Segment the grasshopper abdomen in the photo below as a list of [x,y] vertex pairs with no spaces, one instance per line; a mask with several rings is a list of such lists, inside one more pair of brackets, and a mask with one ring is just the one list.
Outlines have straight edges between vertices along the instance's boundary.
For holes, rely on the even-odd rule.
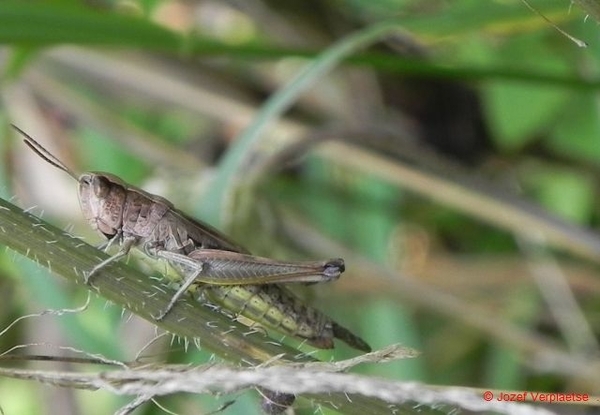
[[330,349],[334,347],[334,338],[338,338],[352,347],[365,352],[371,351],[370,346],[359,337],[340,325],[318,310],[305,304],[297,297],[280,285],[254,285],[234,286],[202,285],[200,292],[203,299],[221,306],[266,327],[288,335],[306,339],[307,343],[315,347],[323,349]]

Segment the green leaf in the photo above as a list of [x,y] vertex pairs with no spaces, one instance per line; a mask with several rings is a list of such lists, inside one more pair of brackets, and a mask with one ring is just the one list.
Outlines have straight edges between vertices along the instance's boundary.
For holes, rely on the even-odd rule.
[[503,150],[513,152],[521,149],[536,138],[536,133],[541,133],[566,104],[569,92],[548,87],[543,87],[522,83],[506,83],[494,82],[486,88],[488,118],[492,127],[498,146]]
[[568,104],[557,118],[555,126],[549,133],[548,144],[557,154],[575,158],[581,160],[596,161],[600,161],[600,147],[598,144],[598,137],[600,137],[600,120],[598,117],[599,106],[595,94],[587,93],[579,93],[573,95]]
[[590,177],[580,173],[563,169],[544,169],[540,173],[538,177],[532,178],[535,183],[537,189],[536,191],[538,200],[551,211],[564,218],[576,223],[584,224],[588,223],[594,210],[594,191],[595,187],[594,182]]
[[75,44],[124,46],[166,50],[178,50],[182,44],[182,37],[171,31],[141,18],[100,11],[96,9],[83,7],[79,5],[51,4],[43,2],[10,2],[2,2],[0,9],[0,43],[26,45],[33,47],[38,47],[64,43]]
[[[497,143],[500,148],[509,151],[515,151],[522,148],[533,140],[567,107],[572,91],[552,87],[552,85],[540,85],[524,82],[503,82],[495,81],[485,85],[483,89],[488,118]],[[498,62],[512,62],[515,70],[521,69],[525,71],[535,63],[535,68],[557,76],[566,75],[572,71],[569,61],[562,56],[558,56],[550,50],[539,47],[541,40],[539,34],[512,39],[487,57],[491,64]]]

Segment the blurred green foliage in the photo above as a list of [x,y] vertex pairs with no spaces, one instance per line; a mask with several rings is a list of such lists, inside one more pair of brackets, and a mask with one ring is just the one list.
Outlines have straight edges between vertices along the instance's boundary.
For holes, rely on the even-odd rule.
[[[202,1],[187,6],[240,13],[256,31],[244,42],[227,42],[214,31],[235,32],[236,26],[214,27],[207,20],[179,26],[162,13],[178,3],[169,1],[99,1],[7,2],[0,3],[0,38],[5,86],[28,84],[28,71],[45,73],[80,98],[73,105],[95,103],[111,115],[100,123],[126,125],[151,136],[155,141],[138,153],[125,144],[131,137],[126,131],[115,141],[109,130],[78,122],[73,129],[77,167],[111,172],[136,185],[150,181],[185,211],[198,211],[199,199],[228,215],[250,218],[250,225],[237,225],[251,250],[279,252],[287,239],[280,234],[278,210],[291,207],[319,231],[361,256],[409,274],[425,269],[423,279],[437,289],[453,294],[461,303],[486,312],[513,327],[562,345],[567,342],[537,288],[517,265],[531,262],[509,232],[489,226],[450,207],[441,206],[371,173],[340,166],[313,152],[289,169],[262,177],[259,186],[250,189],[252,206],[224,206],[207,196],[197,173],[176,171],[184,165],[184,154],[219,154],[247,125],[245,116],[218,119],[213,113],[198,111],[183,98],[169,96],[170,85],[164,86],[164,101],[153,103],[151,88],[124,92],[125,87],[105,79],[90,81],[91,75],[75,75],[44,57],[66,44],[90,48],[114,57],[114,70],[126,72],[118,63],[135,61],[142,53],[155,58],[146,69],[187,79],[199,74],[199,82],[220,97],[233,97],[258,111],[265,97],[282,90],[302,66],[281,77],[282,68],[297,58],[314,58],[336,42],[386,21],[405,31],[383,38],[377,46],[350,52],[331,75],[317,74],[312,80],[318,85],[294,101],[289,119],[312,128],[363,123],[375,132],[382,115],[402,111],[382,96],[397,85],[383,82],[383,76],[412,84],[413,80],[455,81],[477,90],[482,118],[489,133],[489,146],[468,173],[521,191],[521,195],[573,223],[587,228],[599,222],[597,178],[600,158],[598,103],[600,48],[597,23],[585,18],[586,13],[566,2],[536,1],[531,5],[569,33],[590,43],[582,50],[519,2],[464,0],[454,2],[411,0],[324,2],[263,2],[264,10],[223,1],[221,8]],[[468,326],[467,319],[452,319],[430,306],[399,298],[394,281],[352,274],[352,284],[316,287],[307,296],[316,306],[365,337],[376,348],[399,341],[423,351],[422,358],[381,367],[360,368],[364,373],[438,384],[529,390],[572,390],[599,393],[599,387],[560,373],[541,375],[523,351]],[[2,254],[2,291],[19,292],[1,315],[5,325],[32,307],[73,308],[86,296],[82,290],[59,286],[32,265]],[[132,359],[131,351],[118,345],[124,330],[118,310],[104,311],[102,299],[93,299],[89,312],[57,318],[65,343],[122,360]],[[593,334],[598,332],[596,280],[578,275],[569,280]],[[35,413],[28,384],[0,382],[0,405],[6,413]],[[214,397],[176,397],[159,401],[181,413],[213,410],[219,405]],[[113,410],[126,401],[77,393],[77,405],[91,415]],[[345,77],[352,71],[368,73],[376,100],[365,96],[365,103],[380,103],[380,112],[359,111],[363,91]],[[166,346],[158,355],[169,361],[205,362],[211,354]],[[45,115],[55,126],[81,117],[39,98]],[[0,171],[3,193],[13,196],[16,172],[8,162]],[[227,413],[256,413],[255,400],[244,395]],[[13,102],[5,94],[0,118],[4,127],[14,120]],[[445,274],[448,257],[464,267],[465,281]],[[324,104],[318,93],[334,83],[341,98]],[[598,268],[589,261],[558,253],[568,266]],[[343,346],[337,352],[318,352],[322,359],[348,357],[353,353]],[[163,148],[175,148],[180,158],[164,151],[164,168],[145,155],[162,155]],[[61,223],[77,222],[77,232],[88,232],[73,214]],[[135,413],[154,414],[162,411],[148,404]],[[300,401],[298,413],[314,413],[307,401]],[[316,256],[318,252],[296,247],[295,255]],[[6,140],[0,140],[4,159],[12,156]],[[496,266],[505,271],[502,281],[491,277]],[[407,45],[420,48],[421,54],[405,53]],[[1,345],[30,341],[26,335]],[[218,142],[209,150],[204,145],[216,136]],[[511,263],[504,268],[493,262],[499,258]],[[575,357],[588,357],[582,350],[571,351]],[[281,24],[290,28],[293,36],[279,29]],[[266,239],[275,241],[272,247],[260,245]],[[333,102],[343,102],[344,109],[334,108]],[[351,274],[354,258],[346,258]],[[36,94],[36,82],[27,85]],[[369,148],[367,136],[360,145]],[[202,161],[209,165],[219,157]],[[429,264],[442,264],[432,271]]]

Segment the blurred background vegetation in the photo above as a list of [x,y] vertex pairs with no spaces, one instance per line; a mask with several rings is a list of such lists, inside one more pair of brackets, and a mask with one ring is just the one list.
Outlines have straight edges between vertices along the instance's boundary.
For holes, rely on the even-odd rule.
[[[101,241],[81,219],[73,180],[33,156],[9,129],[10,122],[30,133],[76,171],[104,170],[172,201],[176,206],[225,230],[256,254],[277,258],[345,257],[348,270],[338,282],[302,289],[306,300],[362,336],[376,349],[397,342],[422,350],[421,358],[356,370],[393,379],[473,387],[600,394],[598,333],[600,329],[598,264],[600,255],[598,191],[600,122],[597,91],[600,86],[600,44],[593,2],[531,0],[531,5],[570,34],[589,43],[587,48],[578,47],[520,1],[364,0],[330,1],[59,0],[42,2],[3,1],[0,5],[0,64],[3,70],[0,113],[3,196],[96,244]],[[0,338],[2,351],[19,344],[44,343],[30,353],[61,354],[57,346],[70,346],[127,362],[156,334],[154,326],[94,297],[88,311],[74,315],[36,317],[21,323]],[[88,291],[51,276],[35,264],[3,249],[0,253],[0,317],[3,328],[19,316],[47,309],[74,308],[84,303]],[[106,414],[125,404],[127,399],[0,379],[0,406],[6,414]],[[145,352],[149,360],[206,363],[211,351],[188,350],[164,337]],[[188,396],[161,398],[160,404],[176,413],[208,413],[233,397]],[[255,394],[245,393],[225,413],[258,414]],[[336,350],[316,353],[322,359],[351,357],[356,353],[342,344]],[[551,406],[559,413],[592,413],[593,408]],[[295,413],[314,413],[309,400],[297,401]],[[147,404],[135,414],[165,413],[161,408]]]

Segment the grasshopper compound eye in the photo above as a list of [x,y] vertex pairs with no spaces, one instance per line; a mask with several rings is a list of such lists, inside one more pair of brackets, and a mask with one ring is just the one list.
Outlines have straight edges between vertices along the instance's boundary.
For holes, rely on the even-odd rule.
[[112,185],[110,181],[104,177],[97,175],[92,175],[91,180],[91,184],[93,191],[94,195],[99,198],[103,198],[107,197],[110,192]]

